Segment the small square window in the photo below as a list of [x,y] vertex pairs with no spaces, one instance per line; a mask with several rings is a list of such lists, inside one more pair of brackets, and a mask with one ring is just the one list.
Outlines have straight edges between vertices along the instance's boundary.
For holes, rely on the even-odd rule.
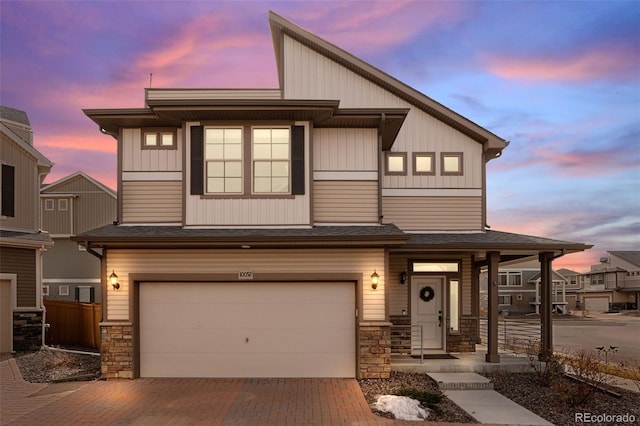
[[68,296],[69,294],[69,286],[67,285],[60,285],[58,289],[58,294],[61,296]]
[[407,175],[406,162],[406,153],[394,153],[388,152],[386,156],[386,175]]
[[43,285],[42,288],[42,295],[45,296],[49,296],[50,292],[49,291],[49,285]]
[[55,200],[53,199],[45,199],[45,211],[53,211],[55,208]]
[[68,209],[68,200],[66,199],[59,199],[58,202],[58,210],[61,211],[67,211]]
[[176,146],[176,131],[173,129],[144,129],[142,136],[142,149],[174,149]]
[[499,295],[498,297],[499,301],[499,305],[503,306],[507,306],[512,305],[512,296],[510,295]]
[[442,175],[463,175],[463,153],[441,153],[441,165]]
[[413,154],[413,171],[414,175],[435,175],[435,153],[431,152],[417,152]]
[[144,135],[144,142],[145,146],[157,146],[157,134],[155,133],[148,133]]

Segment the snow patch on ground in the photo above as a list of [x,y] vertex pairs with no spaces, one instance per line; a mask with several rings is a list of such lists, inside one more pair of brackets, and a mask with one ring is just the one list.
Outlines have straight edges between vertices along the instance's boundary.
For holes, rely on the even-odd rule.
[[387,395],[381,395],[372,406],[375,409],[384,412],[392,413],[396,419],[411,421],[421,421],[427,419],[429,412],[428,410],[421,407],[419,401],[413,399],[405,396]]

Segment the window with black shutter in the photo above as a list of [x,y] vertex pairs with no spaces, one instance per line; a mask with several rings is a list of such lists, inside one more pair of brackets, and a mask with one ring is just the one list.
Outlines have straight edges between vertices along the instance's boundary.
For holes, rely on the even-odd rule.
[[15,167],[10,165],[2,164],[2,168],[1,177],[2,181],[1,186],[2,193],[1,194],[1,210],[0,215],[10,217],[15,217]]

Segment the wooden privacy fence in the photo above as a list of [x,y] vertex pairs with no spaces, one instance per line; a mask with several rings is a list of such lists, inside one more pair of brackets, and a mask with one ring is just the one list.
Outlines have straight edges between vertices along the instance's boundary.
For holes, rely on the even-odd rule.
[[50,325],[45,336],[45,341],[47,345],[75,345],[87,347],[100,348],[100,330],[99,325],[101,318],[101,305],[93,303],[83,303],[64,301],[45,300],[44,303],[46,310],[46,322]]

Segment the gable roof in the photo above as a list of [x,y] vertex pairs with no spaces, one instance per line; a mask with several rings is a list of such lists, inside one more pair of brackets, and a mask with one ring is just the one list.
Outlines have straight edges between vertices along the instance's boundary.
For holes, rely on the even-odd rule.
[[116,192],[110,188],[83,172],[79,171],[72,174],[62,178],[54,182],[42,186],[40,192],[43,193],[51,193],[55,191],[55,189],[72,180],[79,177],[86,180],[90,182],[115,199],[117,196]]
[[508,144],[505,140],[402,82],[329,42],[308,31],[270,10],[269,18],[278,72],[280,88],[284,82],[284,51],[283,47],[285,34],[304,45],[336,62],[422,110],[480,143],[484,145],[484,149],[490,156],[494,156],[501,152]]
[[0,105],[0,118],[5,120],[14,122],[19,123],[26,126],[31,126],[27,113],[23,111],[13,108],[2,105]]
[[640,267],[640,251],[608,251],[608,253],[636,266]]

